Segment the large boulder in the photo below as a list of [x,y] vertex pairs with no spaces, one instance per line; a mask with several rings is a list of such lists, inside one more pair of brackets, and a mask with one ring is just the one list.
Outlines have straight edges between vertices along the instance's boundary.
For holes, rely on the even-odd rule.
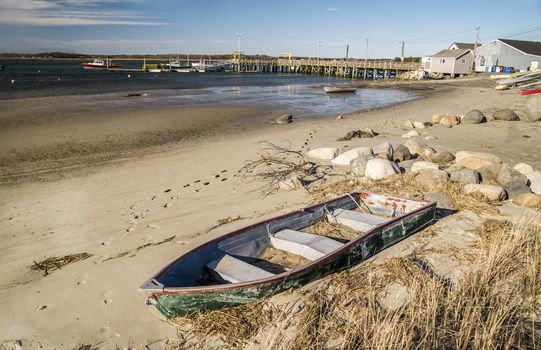
[[407,172],[411,171],[412,165],[418,160],[412,159],[410,160],[408,160],[402,161],[397,164],[399,168],[402,172]]
[[338,148],[336,147],[321,147],[319,148],[315,148],[307,152],[306,151],[306,156],[311,159],[316,160],[327,160],[329,161],[336,157],[338,153]]
[[530,189],[527,185],[514,183],[510,183],[503,186],[506,192],[507,192],[508,198],[512,199],[521,194],[526,193],[532,193]]
[[539,172],[533,172],[526,175],[530,183],[530,187],[531,191],[537,194],[541,194],[541,173]]
[[335,165],[344,166],[349,166],[352,160],[364,155],[373,155],[372,148],[368,147],[357,147],[359,148],[354,148],[343,153],[331,160],[331,164]]
[[366,165],[365,176],[373,180],[377,180],[382,179],[391,175],[401,173],[398,167],[395,163],[390,161],[386,159],[378,158],[368,160]]
[[476,184],[480,183],[480,174],[475,170],[465,168],[463,169],[457,170],[450,173],[450,179],[453,181],[458,182],[464,184]]
[[486,118],[484,114],[481,111],[477,110],[472,110],[466,114],[461,120],[461,124],[477,124],[481,123],[486,122]]
[[283,114],[276,119],[276,123],[281,124],[287,124],[292,122],[293,120],[293,116],[290,114]]
[[429,192],[431,193],[426,193],[424,196],[424,200],[426,200],[437,203],[437,208],[442,208],[444,209],[455,210],[453,201],[449,195],[447,193],[443,192]]
[[418,161],[412,164],[411,171],[414,173],[418,173],[424,170],[439,170],[439,165],[435,163],[424,161]]
[[522,207],[531,208],[541,208],[541,195],[530,193],[522,193],[513,198],[513,203]]
[[496,164],[500,164],[502,163],[501,159],[493,155],[487,153],[479,152],[460,151],[455,154],[456,161],[456,165],[471,169],[478,169],[484,167],[488,165]]
[[412,155],[418,155],[426,159],[430,159],[432,155],[437,152],[434,149],[427,145],[422,141],[417,138],[410,138],[404,143],[405,147],[407,147]]
[[393,160],[396,162],[401,162],[403,161],[412,159],[412,157],[411,153],[408,148],[401,144],[395,149],[394,148],[393,156]]
[[393,155],[393,148],[390,142],[385,141],[373,147],[373,153],[378,156],[382,158],[388,159],[392,159]]
[[[497,175],[497,180],[500,184],[504,186],[508,184],[513,184],[511,183],[526,185],[528,184],[528,180],[527,176],[522,174],[506,165],[499,165],[500,169]],[[493,167],[495,166],[490,166]]]
[[441,170],[433,169],[428,169],[418,173],[416,176],[416,180],[419,181],[424,188],[429,191],[436,191],[449,180],[448,175],[445,171]]
[[349,172],[357,176],[365,176],[366,168],[366,166],[369,160],[376,158],[372,155],[362,155],[352,160],[349,165]]
[[492,116],[495,120],[510,121],[517,121],[520,119],[519,118],[515,112],[509,109],[502,109],[495,111]]
[[527,164],[523,163],[517,163],[513,168],[513,170],[515,170],[524,175],[528,175],[530,173],[534,172],[534,171],[533,167]]
[[502,186],[489,185],[483,184],[467,184],[464,188],[465,193],[469,194],[474,193],[480,193],[485,196],[488,200],[493,201],[500,201],[506,199],[506,192]]
[[447,164],[451,162],[455,159],[455,157],[451,152],[447,151],[439,151],[434,154],[431,157],[432,162],[434,162],[440,164]]

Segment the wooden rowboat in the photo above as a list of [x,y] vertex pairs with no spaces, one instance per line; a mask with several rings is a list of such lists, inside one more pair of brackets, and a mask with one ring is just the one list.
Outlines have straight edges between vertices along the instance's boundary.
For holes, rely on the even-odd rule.
[[326,93],[352,93],[356,92],[356,88],[354,87],[350,87],[332,86],[326,86],[325,85],[324,90]]
[[[208,242],[185,254],[168,265],[141,285],[140,290],[147,293],[147,305],[153,305],[168,318],[187,315],[197,312],[250,303],[305,284],[335,272],[349,268],[371,257],[430,224],[434,218],[436,204],[425,201],[416,201],[365,192],[354,192],[329,201],[296,211],[237,230]],[[311,233],[311,228],[327,220],[332,223],[355,231],[356,238],[349,240],[332,237]],[[284,259],[277,263],[277,259],[284,256],[296,258],[296,265]]]

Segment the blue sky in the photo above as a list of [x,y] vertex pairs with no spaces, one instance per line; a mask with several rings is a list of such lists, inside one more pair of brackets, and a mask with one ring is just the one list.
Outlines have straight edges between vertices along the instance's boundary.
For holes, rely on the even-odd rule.
[[245,53],[277,55],[281,52],[291,52],[295,55],[316,57],[320,41],[320,57],[344,57],[346,42],[350,45],[350,57],[364,57],[366,38],[368,38],[368,57],[393,57],[401,55],[399,41],[405,41],[405,56],[420,56],[433,53],[448,46],[453,41],[474,42],[476,25],[481,27],[481,41],[485,42],[498,37],[541,41],[541,0],[487,1],[456,0],[452,1],[400,1],[280,0],[194,0],[186,1],[154,0],[0,0],[0,52],[24,52],[61,51],[98,54],[177,53],[199,53],[206,54],[229,53],[237,49],[238,41],[237,33],[242,33],[241,48]]

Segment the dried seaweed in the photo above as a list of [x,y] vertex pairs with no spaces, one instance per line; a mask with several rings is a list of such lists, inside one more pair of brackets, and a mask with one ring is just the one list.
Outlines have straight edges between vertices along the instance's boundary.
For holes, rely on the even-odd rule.
[[79,261],[84,260],[92,256],[92,255],[85,252],[85,253],[70,254],[68,255],[57,257],[50,257],[38,262],[34,261],[30,268],[36,271],[43,271],[45,276],[49,275],[53,271],[61,269],[63,266]]

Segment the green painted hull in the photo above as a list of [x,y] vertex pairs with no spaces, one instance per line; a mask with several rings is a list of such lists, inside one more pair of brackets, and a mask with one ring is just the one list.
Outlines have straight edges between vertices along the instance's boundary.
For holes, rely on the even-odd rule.
[[377,230],[359,238],[346,246],[346,248],[331,254],[322,261],[311,264],[298,270],[294,270],[270,281],[238,286],[232,285],[228,288],[221,288],[217,285],[215,289],[203,289],[197,292],[167,291],[152,293],[149,299],[163,315],[169,318],[188,315],[197,312],[241,305],[257,301],[285,291],[289,289],[298,287],[306,284],[335,272],[347,269],[360,263],[418,231],[430,224],[434,218],[435,212],[435,204],[433,203],[406,216],[402,219],[388,225],[384,225]]

